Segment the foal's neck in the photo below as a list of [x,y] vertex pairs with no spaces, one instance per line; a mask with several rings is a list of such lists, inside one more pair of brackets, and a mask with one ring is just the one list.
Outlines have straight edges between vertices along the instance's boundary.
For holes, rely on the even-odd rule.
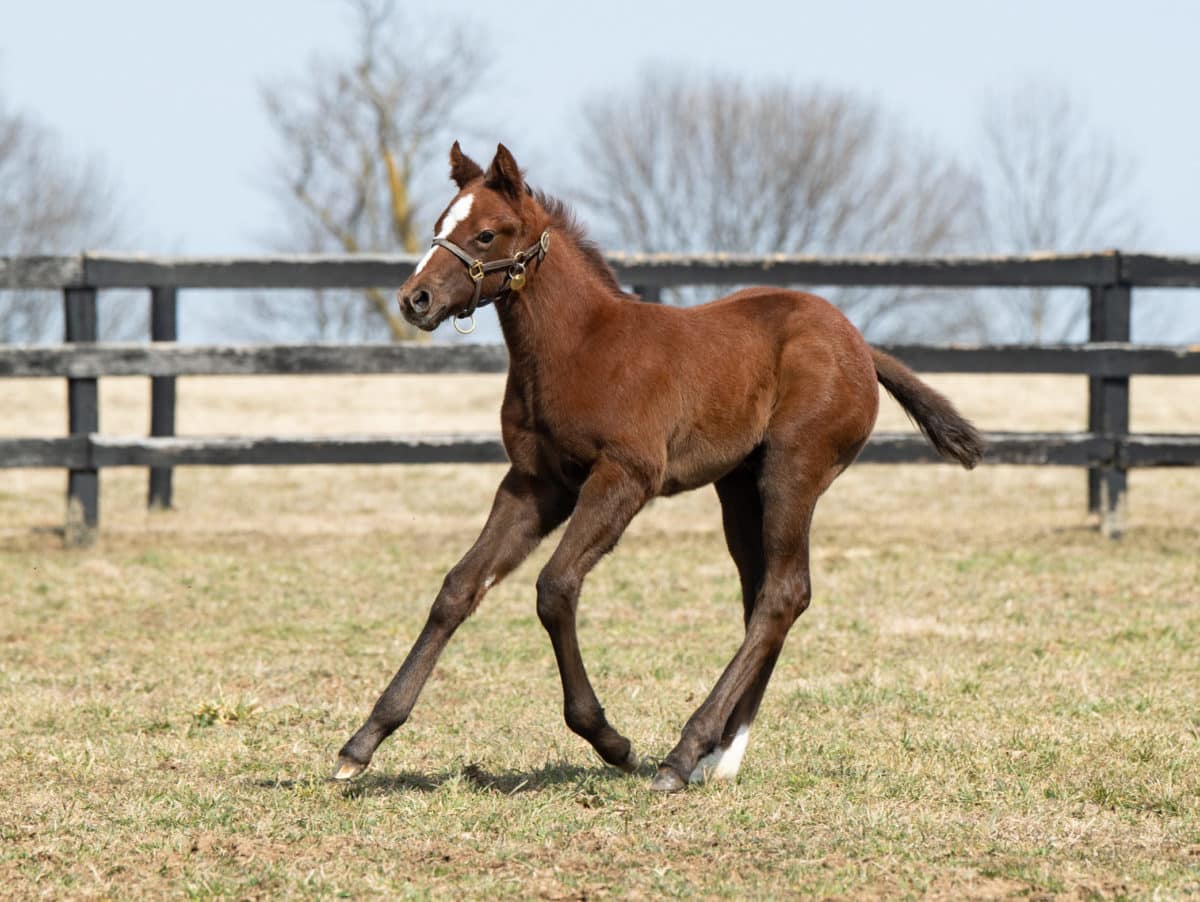
[[550,246],[541,263],[531,265],[526,288],[521,293],[514,293],[497,305],[500,323],[514,368],[539,362],[546,363],[577,352],[597,324],[597,318],[613,311],[622,301],[566,231],[550,223]]

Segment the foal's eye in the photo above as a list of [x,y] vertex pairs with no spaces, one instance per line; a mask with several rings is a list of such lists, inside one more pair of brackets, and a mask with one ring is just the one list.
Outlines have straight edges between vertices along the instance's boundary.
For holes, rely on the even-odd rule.
[[476,235],[476,241],[482,245],[487,245],[491,243],[495,237],[493,232],[490,230],[485,230]]

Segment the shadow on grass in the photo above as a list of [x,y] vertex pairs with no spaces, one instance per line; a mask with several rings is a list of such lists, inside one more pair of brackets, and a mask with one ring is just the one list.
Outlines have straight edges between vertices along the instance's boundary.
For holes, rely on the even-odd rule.
[[[404,771],[394,774],[368,772],[348,783],[340,784],[346,797],[414,792],[435,792],[445,785],[457,783],[479,792],[491,792],[508,795],[540,792],[549,789],[571,786],[582,789],[592,789],[619,781],[653,777],[657,767],[656,762],[645,762],[635,774],[630,775],[605,765],[583,766],[559,761],[548,763],[534,770],[492,773],[473,763],[432,774]],[[256,780],[258,788],[290,790],[313,785],[316,781],[312,777],[290,780]]]
[[492,792],[508,795],[539,792],[553,788],[571,786],[582,787],[653,775],[654,767],[645,765],[634,775],[628,775],[616,769],[602,765],[582,766],[559,761],[548,763],[534,770],[491,772],[473,763],[454,769],[448,769],[432,775],[407,771],[392,775],[367,773],[346,786],[346,793],[355,795],[418,791],[432,792],[449,783],[462,783],[479,792]]

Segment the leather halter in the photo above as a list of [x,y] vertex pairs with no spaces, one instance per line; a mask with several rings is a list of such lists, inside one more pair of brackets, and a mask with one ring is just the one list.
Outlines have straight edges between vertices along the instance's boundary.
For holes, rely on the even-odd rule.
[[[524,288],[525,282],[526,263],[536,257],[538,264],[544,259],[549,248],[550,234],[547,228],[536,243],[510,257],[485,262],[468,254],[463,248],[445,238],[435,237],[432,241],[432,247],[443,247],[456,256],[467,268],[469,277],[474,284],[474,293],[470,304],[464,313],[454,315],[453,326],[463,335],[474,331],[473,314],[478,307],[493,303],[510,291],[519,291]],[[505,279],[498,292],[491,297],[481,298],[483,280],[489,275],[502,270],[506,271]],[[459,319],[471,320],[470,328],[461,328],[458,324]]]

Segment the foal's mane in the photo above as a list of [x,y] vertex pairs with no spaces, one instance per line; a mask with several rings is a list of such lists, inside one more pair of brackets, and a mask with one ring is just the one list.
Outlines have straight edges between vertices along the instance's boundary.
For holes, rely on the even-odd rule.
[[551,219],[552,228],[565,234],[580,250],[585,261],[606,288],[616,295],[623,297],[627,296],[621,287],[614,272],[596,243],[588,237],[585,229],[570,206],[562,200],[539,189],[529,189],[536,202],[541,205]]

